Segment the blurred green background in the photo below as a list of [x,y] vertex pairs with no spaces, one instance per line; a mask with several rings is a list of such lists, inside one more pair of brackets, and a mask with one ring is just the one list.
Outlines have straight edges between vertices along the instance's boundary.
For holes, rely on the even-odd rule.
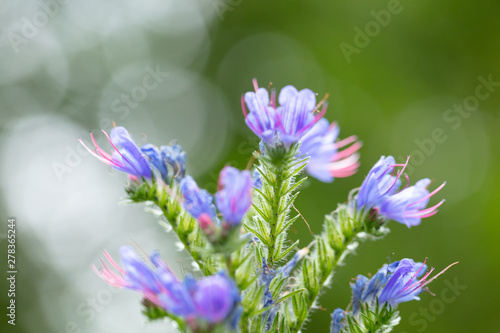
[[[169,258],[177,271],[191,270],[177,250],[174,235],[163,233],[153,214],[145,214],[141,206],[119,206],[125,176],[108,169],[81,149],[76,138],[88,138],[88,130],[111,129],[111,121],[127,127],[138,143],[143,135],[160,146],[176,138],[188,153],[189,170],[203,186],[213,191],[218,172],[227,162],[244,169],[258,142],[244,123],[240,107],[240,94],[252,89],[251,78],[257,78],[263,87],[271,81],[276,88],[289,84],[314,90],[321,96],[330,93],[327,119],[339,122],[342,138],[356,133],[363,142],[361,168],[356,175],[327,185],[310,178],[295,204],[316,234],[321,230],[322,217],[347,198],[349,190],[360,185],[371,166],[383,155],[392,155],[401,161],[410,153],[412,158],[408,173],[413,181],[429,176],[436,186],[446,180],[448,185],[432,200],[447,198],[438,215],[429,218],[413,229],[391,222],[392,233],[383,241],[367,242],[337,272],[331,288],[320,300],[321,308],[311,317],[306,332],[328,332],[331,310],[348,305],[350,297],[349,282],[355,275],[373,273],[392,255],[394,259],[410,257],[441,269],[455,261],[461,262],[430,286],[435,295],[423,294],[421,301],[401,304],[402,322],[395,332],[495,332],[499,285],[499,177],[500,79],[500,22],[498,18],[500,3],[489,1],[359,1],[155,0],[147,1],[49,0],[5,1],[0,2],[0,163],[2,276],[6,276],[7,217],[17,218],[16,327],[9,326],[5,315],[8,302],[6,278],[1,279],[1,332],[171,332],[170,325],[148,323],[141,317],[138,294],[110,290],[90,271],[89,263],[97,263],[103,248],[116,255],[118,247],[133,240],[149,251],[156,248]],[[297,221],[291,234],[305,245],[312,239],[304,223]],[[155,72],[154,80],[145,78]]]

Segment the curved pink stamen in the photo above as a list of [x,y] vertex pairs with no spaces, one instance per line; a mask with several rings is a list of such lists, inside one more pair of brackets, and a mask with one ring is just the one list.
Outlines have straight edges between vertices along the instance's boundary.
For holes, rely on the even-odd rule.
[[112,266],[116,268],[120,273],[124,274],[126,273],[113,259],[109,254],[108,252],[104,251],[103,253],[106,258],[110,262]]
[[242,95],[241,98],[241,104],[243,113],[246,119],[247,116],[247,112],[246,105],[244,98],[244,95]]
[[276,109],[276,91],[277,90],[273,89],[271,91],[271,97],[270,104],[273,109]]
[[349,144],[358,140],[357,136],[353,135],[351,136],[346,138],[335,143],[335,147],[337,148],[341,148]]
[[255,78],[251,80],[253,81],[252,82],[254,87],[255,92],[256,94],[259,88],[257,81],[257,79]]
[[[437,211],[435,210],[442,205],[445,201],[444,199],[437,204],[429,208],[415,212],[406,214],[403,216],[408,217],[426,217],[434,215]],[[427,215],[425,214],[430,214],[428,213],[432,213],[432,215]]]
[[409,205],[408,207],[409,207],[418,203],[431,197],[438,192],[445,186],[446,182],[442,182],[444,183],[442,184],[432,192],[415,202]]
[[357,151],[362,147],[362,144],[359,142],[357,142],[353,144],[353,145],[346,149],[342,151],[336,153],[333,158],[332,161],[336,161],[347,157],[351,155]]
[[94,133],[90,133],[91,138],[95,148],[100,155],[104,158],[110,160],[112,160],[112,157],[108,154],[102,149],[100,147],[97,143],[93,134]]
[[87,147],[83,140],[79,139],[80,142],[89,153],[96,158],[107,165],[111,166],[122,167],[123,165],[119,163],[119,162],[112,159],[108,159],[98,154],[94,151]]

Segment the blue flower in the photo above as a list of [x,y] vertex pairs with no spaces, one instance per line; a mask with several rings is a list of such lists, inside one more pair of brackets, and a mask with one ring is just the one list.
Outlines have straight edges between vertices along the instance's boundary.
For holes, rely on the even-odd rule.
[[160,147],[160,149],[151,144],[146,144],[141,147],[141,150],[147,158],[152,168],[158,171],[162,179],[168,184],[174,179],[179,182],[184,178],[186,170],[186,156],[180,145],[174,144]]
[[339,308],[338,308],[333,311],[333,312],[331,316],[332,319],[331,324],[331,332],[329,333],[340,333],[344,326],[343,321],[345,317],[345,313],[343,309]]
[[148,259],[151,261],[152,267],[141,260],[131,248],[125,246],[120,249],[121,258],[123,269],[105,252],[104,254],[111,264],[118,272],[114,272],[103,263],[103,268],[99,270],[93,266],[94,271],[109,284],[116,287],[131,289],[142,293],[145,299],[157,306],[172,314],[188,319],[212,323],[219,323],[224,322],[233,327],[239,319],[240,311],[239,312],[240,295],[235,283],[224,273],[205,277],[199,280],[186,276],[182,282],[178,280],[167,265],[159,256],[158,252],[154,252]]
[[92,133],[90,133],[91,138],[94,145],[94,151],[88,148],[83,141],[79,139],[82,145],[94,156],[104,163],[128,174],[133,177],[150,179],[152,175],[150,166],[140,149],[134,142],[125,128],[121,127],[116,127],[111,130],[110,137],[104,130],[103,132],[114,149],[110,155],[103,150],[97,143]]
[[325,113],[327,104],[324,103],[322,110],[318,115],[313,114],[316,110],[316,96],[314,92],[309,89],[304,89],[299,91],[294,87],[290,85],[281,89],[278,99],[280,105],[276,111],[278,126],[277,128],[280,141],[287,147],[299,141],[303,135],[307,133],[312,127]]
[[213,197],[205,190],[201,190],[191,176],[187,176],[183,178],[180,184],[181,192],[184,198],[183,207],[194,217],[198,219],[202,214],[207,214],[211,219],[215,219],[216,215],[215,212],[215,208],[213,205]]
[[[300,150],[302,154],[306,154],[309,158],[306,168],[307,173],[321,181],[326,182],[332,182],[336,176],[340,178],[350,176],[357,172],[359,165],[359,155],[357,151],[361,147],[361,143],[356,141],[357,137],[353,136],[335,143],[339,134],[339,127],[333,122],[330,126],[327,120],[323,118],[318,121],[301,139],[301,146]],[[349,148],[339,152],[337,149],[353,143]]]
[[[399,303],[414,300],[420,300],[418,296],[423,289],[426,282],[426,278],[430,275],[431,272],[426,273],[427,266],[423,263],[416,263],[410,259],[402,259],[391,276],[381,293],[379,299],[380,304],[387,303],[393,307],[396,307]],[[422,279],[417,279],[423,275],[424,275]]]
[[160,151],[155,145],[151,144],[146,144],[141,147],[141,149],[142,153],[146,156],[152,168],[156,169],[160,174],[160,175],[163,180],[167,180],[168,178],[168,171],[167,166],[163,162],[162,160]]
[[[245,116],[245,121],[247,125],[262,141],[271,146],[275,143],[276,118],[275,101],[274,95],[270,102],[269,94],[265,88],[259,88],[255,78],[253,81],[255,92],[247,92],[242,99],[242,109]],[[248,114],[245,105],[245,103],[250,112]]]
[[361,186],[356,199],[358,210],[364,209],[367,210],[381,203],[383,199],[397,191],[401,184],[399,177],[401,173],[399,173],[397,177],[391,175],[396,165],[394,158],[391,156],[386,157],[382,156],[369,172]]
[[186,169],[186,154],[183,150],[181,146],[175,143],[165,146],[161,146],[160,149],[161,153],[161,157],[164,163],[169,166],[173,169],[173,177],[178,181],[185,177]]
[[427,205],[430,197],[437,193],[445,184],[445,182],[430,194],[427,188],[431,182],[429,179],[423,179],[418,181],[415,185],[407,188],[399,192],[384,199],[380,206],[380,210],[379,213],[387,219],[391,219],[406,225],[409,227],[419,225],[421,221],[421,218],[429,217],[437,213],[437,208],[443,204],[444,200],[429,208],[425,208]]
[[[444,187],[444,183],[431,193],[426,189],[430,184],[430,179],[424,179],[420,180],[414,185],[397,192],[401,184],[400,178],[409,160],[409,157],[405,164],[396,164],[392,156],[384,157],[383,155],[380,159],[370,171],[363,183],[357,195],[356,200],[357,209],[367,211],[371,209],[385,219],[392,219],[410,227],[420,224],[422,218],[428,217],[433,215],[437,212],[437,208],[443,204],[443,200],[434,206],[429,208],[425,208],[430,198]],[[398,171],[395,176],[391,175],[397,166],[401,166],[402,170]]]
[[233,281],[224,273],[221,273],[216,275],[205,277],[197,282],[193,295],[193,299],[196,309],[197,314],[208,322],[215,323],[223,321],[240,301],[239,291]]
[[305,248],[298,250],[292,258],[291,260],[290,260],[283,266],[278,269],[278,274],[282,274],[283,276],[288,277],[293,269],[300,260],[309,253],[309,249],[308,248]]
[[[283,87],[278,97],[280,106],[276,107],[276,97],[275,90],[271,91],[271,97],[266,89],[258,87],[256,79],[253,79],[253,83],[255,92],[247,92],[242,98],[242,108],[247,126],[269,147],[273,147],[277,144],[282,145],[288,148],[294,143],[297,143],[303,135],[307,133],[318,120],[321,119],[326,111],[327,104],[322,102],[323,106],[319,114],[314,114],[317,110],[315,93],[308,89],[304,89],[299,91],[291,85]],[[247,106],[250,113],[247,112]]]
[[352,291],[353,296],[352,297],[353,310],[352,311],[353,315],[356,315],[360,311],[362,299],[362,295],[367,285],[368,279],[368,278],[362,275],[358,275],[356,278],[354,283],[350,283],[350,284]]
[[240,172],[238,169],[228,166],[226,166],[221,172],[219,178],[219,189],[215,197],[217,207],[226,222],[231,225],[238,225],[252,204],[252,193],[253,183],[251,173],[246,170]]
[[362,292],[361,297],[361,302],[366,303],[372,303],[375,301],[387,282],[390,276],[395,270],[399,264],[399,260],[395,262],[390,264],[384,264],[382,268],[366,283],[365,287]]
[[254,188],[260,189],[262,186],[262,182],[261,178],[260,173],[258,170],[254,170],[252,173],[253,185]]

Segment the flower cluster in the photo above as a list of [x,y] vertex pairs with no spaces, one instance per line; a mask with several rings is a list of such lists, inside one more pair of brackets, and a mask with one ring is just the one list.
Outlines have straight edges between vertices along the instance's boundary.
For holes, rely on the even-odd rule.
[[[427,189],[431,182],[429,178],[419,180],[414,186],[407,186],[403,189],[398,191],[401,186],[401,182],[400,178],[408,162],[408,159],[405,164],[397,164],[392,156],[382,156],[378,162],[371,169],[360,188],[356,198],[356,208],[364,213],[368,213],[373,216],[380,216],[385,219],[391,219],[406,225],[409,227],[419,225],[422,219],[433,215],[437,212],[437,208],[443,204],[444,200],[429,208],[426,207],[430,198],[444,187],[445,183],[442,184],[431,193]],[[403,168],[394,175],[395,167],[401,167]]]
[[151,144],[146,144],[139,148],[135,143],[125,128],[121,127],[116,127],[111,130],[110,135],[103,131],[104,134],[113,148],[111,154],[106,153],[97,143],[93,134],[90,134],[94,147],[93,151],[80,139],[81,144],[94,156],[104,163],[120,171],[127,173],[132,180],[139,181],[143,179],[150,179],[154,177],[161,179],[169,185],[174,178],[178,182],[185,176],[186,168],[186,157],[185,153],[180,146],[174,143],[167,146],[162,146],[159,148]]
[[239,314],[238,307],[240,300],[239,292],[233,281],[224,272],[197,280],[188,276],[182,281],[178,280],[167,265],[155,251],[149,258],[153,267],[141,260],[132,248],[125,246],[120,248],[121,268],[106,251],[104,254],[115,271],[102,262],[102,268],[98,269],[92,265],[94,271],[109,284],[115,287],[129,289],[141,293],[146,301],[176,316],[184,318],[192,325],[199,325],[205,323],[226,323],[234,325],[238,318],[233,318]]
[[[355,174],[359,166],[361,143],[355,135],[339,140],[339,127],[323,118],[327,107],[325,99],[316,104],[316,94],[308,89],[298,90],[291,85],[283,87],[279,94],[259,87],[254,79],[255,92],[247,92],[241,99],[246,124],[260,139],[260,153],[255,153],[246,171],[227,166],[220,171],[216,193],[212,194],[198,186],[194,178],[186,171],[186,154],[177,143],[158,147],[148,143],[138,147],[124,127],[114,127],[109,136],[103,131],[112,147],[110,154],[104,151],[90,133],[94,148],[90,149],[80,140],[87,150],[102,162],[127,174],[130,180],[126,190],[128,202],[143,203],[146,210],[162,216],[158,223],[168,231],[173,231],[181,248],[191,256],[193,266],[203,277],[196,279],[188,275],[182,279],[178,279],[156,251],[143,260],[128,246],[120,248],[121,265],[117,264],[107,252],[101,268],[92,267],[98,276],[114,287],[134,290],[143,296],[144,314],[151,320],[168,318],[179,324],[179,331],[190,333],[229,332],[301,332],[310,312],[317,308],[318,299],[331,282],[335,271],[362,241],[381,239],[389,230],[385,224],[390,218],[411,227],[420,224],[421,219],[435,214],[444,200],[428,208],[429,199],[443,188],[444,183],[431,192],[427,189],[432,181],[422,178],[415,185],[403,187],[402,177],[407,164],[397,164],[392,156],[382,156],[370,171],[359,189],[350,193],[347,203],[341,203],[324,218],[323,230],[304,248],[297,250],[300,239],[290,244],[287,234],[297,219],[307,220],[293,204],[305,179],[304,172],[325,183]],[[430,280],[425,263],[415,263],[411,258],[384,265],[372,278],[360,275],[351,283],[352,305],[345,310],[338,308],[331,315],[330,332],[388,332],[400,322],[399,313],[396,309],[400,303],[419,299],[419,295],[438,274]]]
[[386,310],[395,310],[400,303],[416,300],[420,300],[419,294],[426,290],[427,285],[450,267],[456,263],[452,264],[436,275],[432,279],[428,279],[434,268],[427,271],[427,265],[425,263],[416,263],[411,259],[406,258],[389,264],[384,264],[373,277],[369,278],[359,274],[350,285],[352,290],[352,310],[348,312],[341,309],[336,309],[332,314],[331,332],[341,332],[344,325],[346,316],[350,316],[359,321],[363,317],[362,313],[367,313],[369,310],[375,313]]
[[[316,94],[309,89],[298,90],[294,87],[289,85],[282,88],[278,97],[279,106],[276,105],[276,92],[271,90],[271,97],[266,89],[258,87],[257,80],[253,80],[255,92],[247,92],[242,98],[242,107],[247,126],[269,147],[282,146],[288,148],[293,144],[301,142],[301,154],[308,156],[309,160],[306,169],[307,173],[323,182],[332,182],[334,177],[347,177],[352,175],[357,171],[359,156],[356,152],[361,146],[354,135],[336,143],[340,129],[336,124],[329,125],[327,120],[323,118],[327,108],[327,103],[323,101],[316,105]],[[350,147],[340,152],[337,149],[350,145]]]

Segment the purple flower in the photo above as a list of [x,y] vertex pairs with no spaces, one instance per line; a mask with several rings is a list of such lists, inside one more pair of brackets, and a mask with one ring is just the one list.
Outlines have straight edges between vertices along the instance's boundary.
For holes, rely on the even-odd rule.
[[209,322],[215,323],[223,321],[235,307],[235,304],[240,303],[240,298],[237,287],[231,279],[224,273],[221,273],[216,275],[206,277],[198,281],[193,293],[193,299],[196,309],[197,315]]
[[304,248],[299,250],[298,250],[292,258],[291,260],[290,260],[283,266],[278,269],[278,274],[281,274],[286,277],[290,275],[291,272],[298,262],[299,261],[310,252],[308,248]]
[[377,299],[380,293],[387,282],[390,276],[395,270],[399,264],[399,260],[390,264],[384,264],[382,268],[378,270],[378,272],[367,282],[363,291],[361,295],[361,302],[366,303],[371,303]]
[[353,311],[353,315],[356,315],[360,310],[362,299],[362,295],[366,287],[368,282],[368,278],[362,275],[358,275],[356,278],[354,283],[350,283],[350,284],[352,291],[353,296],[352,297]]
[[149,301],[155,305],[161,307],[170,313],[188,319],[195,319],[213,323],[219,323],[225,321],[232,326],[238,319],[238,306],[240,302],[239,292],[234,282],[224,273],[205,277],[199,280],[188,276],[182,281],[178,280],[156,251],[149,257],[152,267],[141,260],[131,248],[125,246],[120,249],[121,258],[123,269],[105,251],[104,254],[111,264],[118,272],[112,271],[103,261],[103,267],[99,270],[93,265],[93,270],[110,285],[120,288],[126,288],[140,292]]
[[252,193],[253,183],[251,174],[248,170],[239,171],[238,169],[228,166],[226,166],[221,172],[219,178],[219,189],[215,197],[217,207],[223,216],[225,221],[231,225],[238,225],[252,204]]
[[[431,274],[432,270],[425,274],[427,267],[424,263],[416,263],[410,259],[402,259],[391,276],[381,293],[379,299],[380,304],[387,303],[393,307],[396,307],[399,303],[414,300],[420,300],[418,296],[423,289],[423,287],[426,283],[426,278]],[[422,279],[417,279],[423,275]]]
[[[361,148],[361,143],[356,141],[356,137],[352,136],[335,143],[339,134],[339,127],[333,122],[330,126],[327,120],[323,118],[318,121],[302,138],[300,152],[309,156],[306,168],[307,173],[321,181],[326,182],[332,182],[335,177],[347,177],[353,175],[357,170],[359,166],[359,154],[355,152]],[[350,147],[339,152],[338,149],[346,146],[353,143]]]
[[401,172],[399,173],[397,177],[391,175],[395,166],[398,166],[392,156],[387,156],[389,157],[382,156],[376,164],[372,167],[359,190],[356,201],[358,210],[364,209],[367,210],[381,203],[383,199],[397,191],[401,183],[399,179]]
[[444,199],[437,204],[429,208],[425,208],[427,205],[430,197],[431,197],[444,187],[445,183],[444,183],[431,193],[427,189],[431,182],[429,179],[423,179],[418,181],[415,185],[407,188],[399,192],[384,199],[380,206],[380,210],[379,213],[388,219],[391,219],[406,225],[409,227],[419,225],[421,221],[421,218],[429,217],[437,213],[437,208],[443,204]]
[[279,134],[279,139],[286,147],[290,147],[294,143],[298,142],[303,135],[307,133],[318,120],[322,118],[326,111],[327,103],[323,103],[323,108],[319,114],[315,115],[316,107],[316,97],[314,92],[308,89],[304,89],[299,91],[294,87],[290,85],[281,89],[278,99],[280,105],[276,111],[278,123],[277,129]]
[[164,181],[168,179],[168,171],[167,167],[163,162],[162,160],[160,151],[155,145],[151,144],[146,144],[141,147],[142,154],[143,153],[146,157],[151,166],[159,172],[161,177]]
[[83,146],[94,156],[104,163],[130,175],[139,178],[151,178],[151,169],[148,162],[139,148],[134,142],[125,128],[121,127],[116,127],[111,130],[110,137],[104,130],[103,132],[114,149],[110,155],[103,150],[96,142],[92,133],[90,133],[91,138],[94,145],[94,151],[88,148],[83,141],[79,139]]
[[[242,105],[242,109],[245,116],[245,121],[247,125],[262,141],[271,146],[275,144],[276,116],[275,94],[274,93],[270,102],[269,94],[265,88],[259,88],[256,79],[253,79],[253,84],[256,92],[246,92],[241,101]],[[248,113],[245,104],[249,108],[250,113]]]
[[151,167],[159,172],[161,178],[168,184],[174,179],[179,182],[184,178],[186,169],[186,156],[180,145],[174,144],[166,146],[161,146],[159,149],[155,146],[151,144],[146,144],[141,147],[141,150],[146,157]]
[[[278,142],[288,148],[294,143],[298,142],[303,135],[323,116],[326,111],[327,104],[322,101],[317,107],[315,93],[308,89],[298,90],[292,86],[285,86],[281,91],[278,98],[281,106],[276,107],[276,97],[275,90],[271,91],[271,97],[266,89],[258,87],[257,80],[253,78],[253,83],[255,92],[247,92],[242,98],[241,102],[246,124],[265,144],[272,147],[276,144],[276,138],[278,137]],[[321,111],[315,115],[317,108],[323,103]],[[247,107],[250,112],[247,114]]]
[[[367,211],[371,209],[386,219],[392,219],[410,227],[420,224],[422,218],[428,217],[433,215],[437,212],[437,208],[443,204],[444,200],[432,207],[426,208],[430,197],[437,193],[446,184],[444,183],[431,193],[426,189],[430,183],[430,179],[424,179],[420,180],[413,186],[409,187],[397,192],[401,184],[400,178],[409,161],[409,156],[405,164],[396,164],[392,156],[384,157],[383,155],[380,159],[370,171],[363,183],[356,198],[357,209]],[[403,168],[395,174],[397,175],[392,175],[398,166]]]
[[332,317],[331,326],[331,332],[329,333],[340,333],[344,326],[343,321],[345,317],[344,309],[338,308],[333,311],[333,312],[331,316]]
[[254,170],[252,173],[253,185],[254,188],[260,189],[262,186],[262,182],[261,178],[260,173],[258,170]]
[[183,206],[191,215],[197,219],[203,214],[207,214],[211,219],[215,219],[216,215],[215,212],[215,208],[213,205],[213,197],[205,190],[201,190],[191,176],[187,176],[183,178],[180,184],[181,192],[184,199]]
[[183,150],[181,146],[175,143],[173,143],[167,146],[160,146],[161,157],[164,163],[169,166],[173,169],[173,176],[176,180],[180,181],[185,176],[186,170],[186,154]]
[[159,305],[158,295],[161,291],[161,285],[158,280],[157,280],[153,271],[145,262],[140,259],[130,247],[124,246],[120,248],[120,255],[123,268],[116,263],[107,252],[104,252],[104,256],[106,257],[113,268],[119,272],[116,272],[111,269],[102,261],[102,268],[98,269],[93,265],[91,266],[95,273],[111,286],[133,290],[142,293],[144,297],[153,303]]

